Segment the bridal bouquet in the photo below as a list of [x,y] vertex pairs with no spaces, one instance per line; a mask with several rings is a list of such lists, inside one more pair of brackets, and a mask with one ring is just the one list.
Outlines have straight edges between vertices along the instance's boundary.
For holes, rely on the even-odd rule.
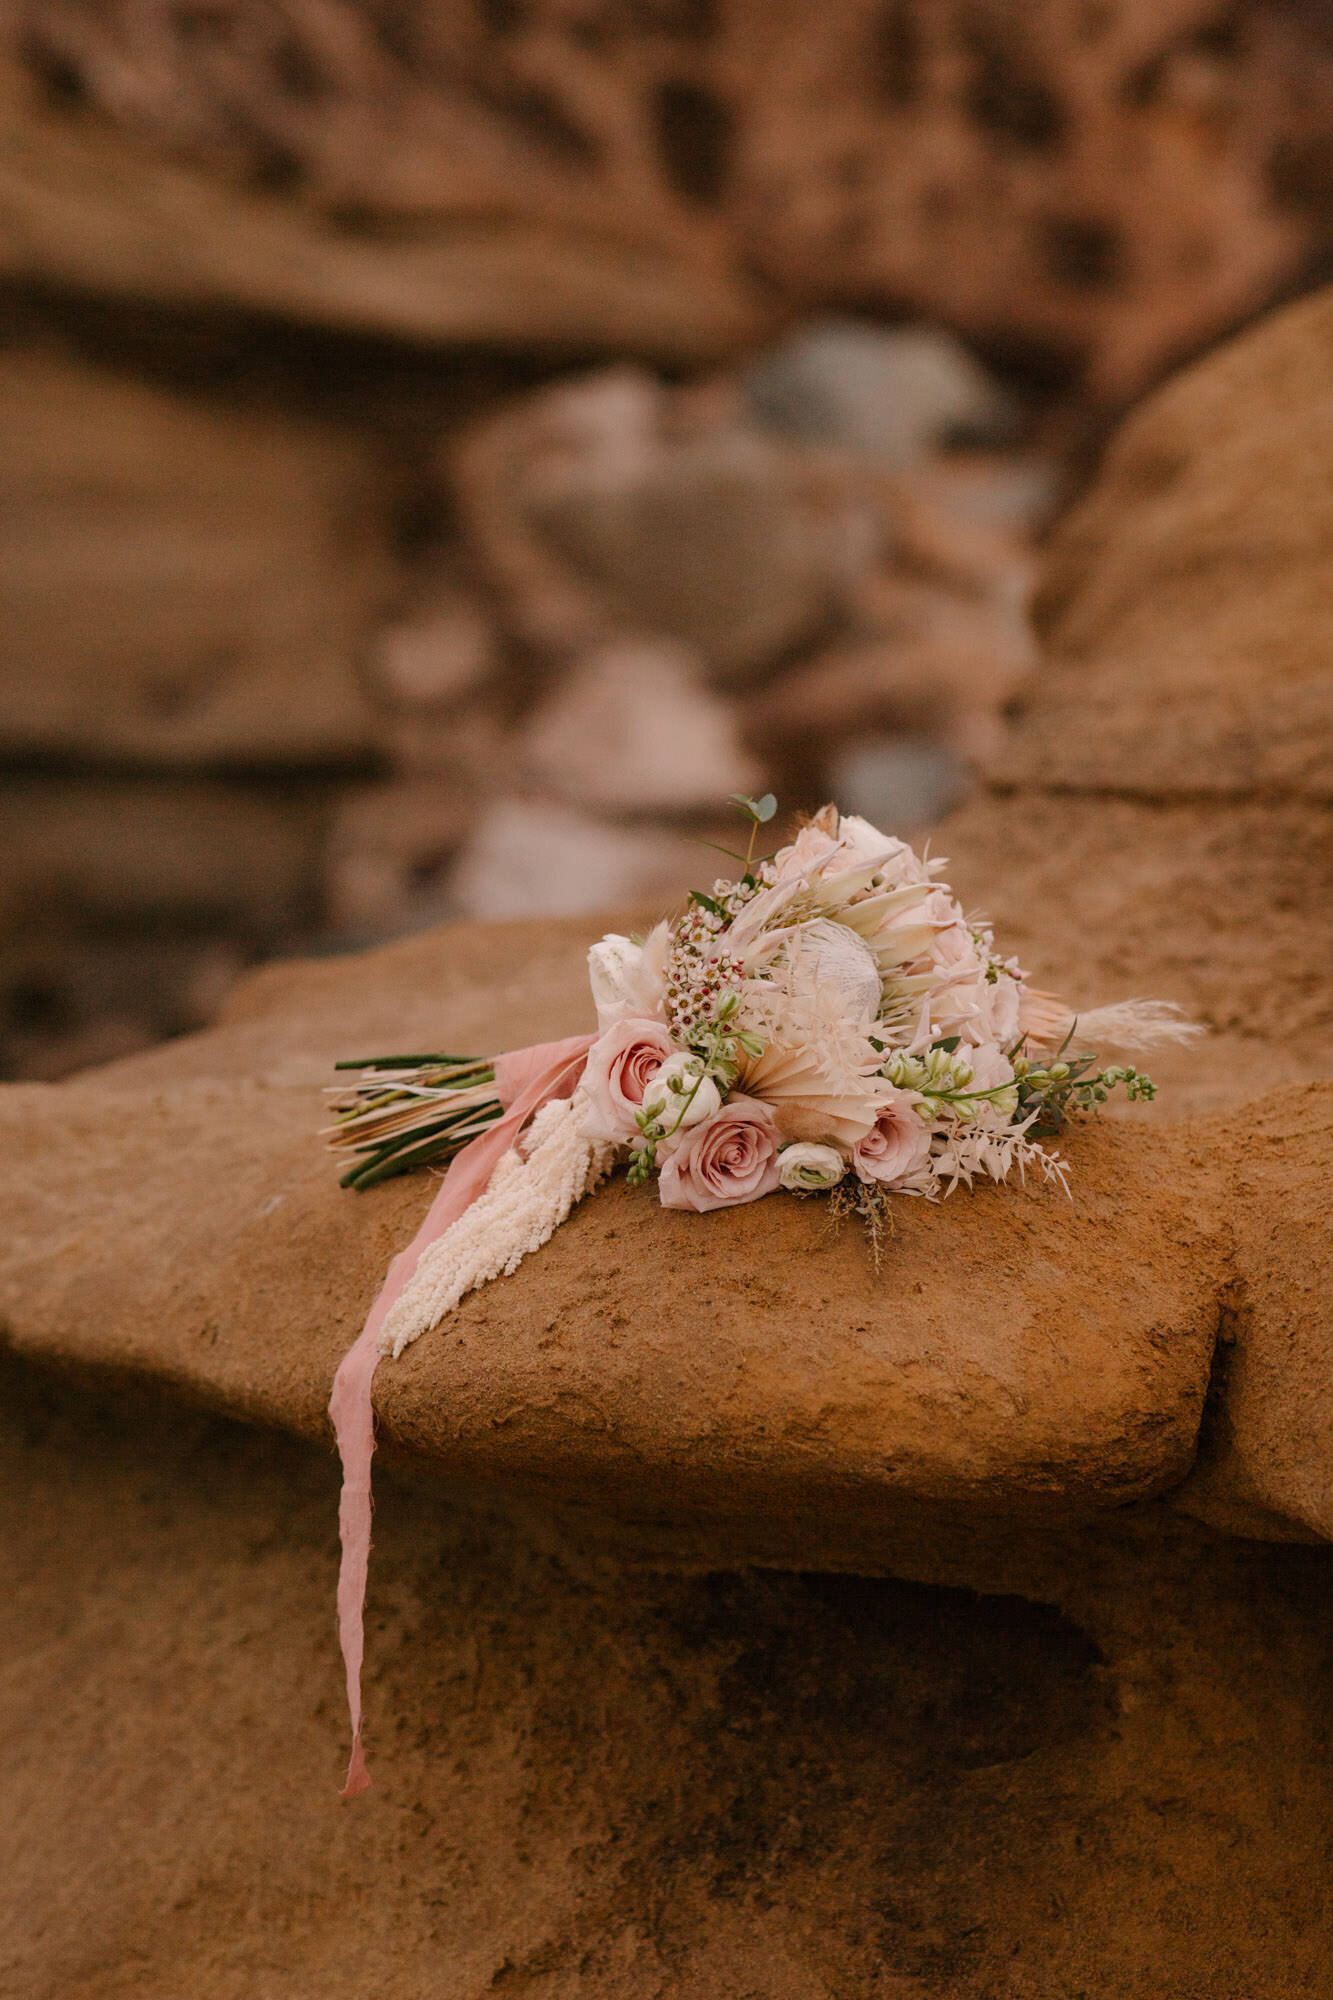
[[[737,800],[751,821],[750,843],[733,876],[692,894],[685,912],[639,939],[610,934],[591,947],[588,967],[599,1032],[497,1164],[483,1193],[422,1256],[412,1283],[387,1318],[381,1346],[396,1356],[478,1284],[513,1269],[619,1161],[634,1185],[654,1184],[663,1206],[705,1212],[750,1202],[777,1190],[832,1194],[837,1212],[859,1211],[877,1244],[893,1194],[935,1199],[982,1175],[996,1181],[1032,1170],[1064,1186],[1066,1165],[1044,1144],[1071,1111],[1095,1108],[1119,1085],[1130,1098],[1151,1098],[1155,1086],[1139,1071],[1070,1051],[1102,1039],[1137,1048],[1193,1033],[1170,1006],[1140,1000],[1076,1019],[1062,1003],[1029,988],[1015,958],[1000,955],[988,925],[968,918],[940,876],[944,863],[827,806],[771,858],[754,860],[755,835],[776,809],[771,797]],[[447,1160],[502,1118],[508,1098],[504,1059],[442,1055],[387,1057],[366,1065],[354,1091],[338,1095],[333,1145],[356,1153],[344,1183],[361,1188],[412,1167]]]
[[330,1405],[344,1466],[339,1616],[354,1737],[346,1795],[369,1783],[360,1741],[363,1608],[369,1546],[374,1370],[436,1324],[474,1287],[515,1269],[617,1163],[668,1207],[707,1214],[785,1189],[864,1216],[876,1248],[896,1195],[934,1200],[983,1175],[996,1182],[1033,1170],[1064,1187],[1067,1167],[1045,1144],[1072,1111],[1094,1110],[1119,1085],[1131,1099],[1152,1097],[1152,1081],[1132,1067],[1100,1065],[1097,1042],[1139,1049],[1198,1033],[1170,1005],[1138,999],[1078,1018],[1058,999],[1030,989],[1016,960],[1000,954],[988,926],[967,916],[940,875],[945,864],[827,806],[776,854],[756,860],[755,843],[776,802],[737,799],[751,825],[733,875],[692,894],[684,913],[639,939],[609,934],[588,953],[597,1032],[486,1059],[445,1053],[392,1056],[340,1065],[362,1073],[353,1088],[336,1091],[331,1143],[353,1155],[343,1184],[363,1188],[419,1165],[450,1164],[416,1239],[396,1258],[359,1338],[339,1368]]

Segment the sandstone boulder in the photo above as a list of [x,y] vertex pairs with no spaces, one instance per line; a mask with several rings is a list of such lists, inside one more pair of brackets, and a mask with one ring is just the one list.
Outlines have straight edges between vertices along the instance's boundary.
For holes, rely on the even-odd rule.
[[1178,1498],[1187,1510],[1232,1533],[1277,1539],[1333,1541],[1333,1141],[1333,1090],[1284,1093],[1262,1106],[1233,1115],[1207,1136],[1229,1167],[1235,1235],[1234,1263],[1227,1296],[1217,1385],[1198,1465]]
[[292,784],[284,798],[262,785],[166,775],[154,779],[102,776],[100,780],[31,777],[0,780],[0,922],[9,938],[59,919],[127,929],[167,918],[231,926],[260,945],[309,921],[318,869],[318,849],[331,806],[325,788]]
[[[617,1184],[597,1195],[515,1276],[484,1291],[380,1380],[384,1439],[450,1476],[532,1494],[729,1557],[814,1564],[884,1561],[898,1518],[921,1510],[1080,1514],[1163,1489],[1189,1469],[1206,1386],[1224,1247],[1206,1190],[1182,1168],[1163,1191],[1162,1157],[1121,1127],[1075,1141],[1076,1202],[1049,1191],[963,1194],[939,1209],[907,1204],[879,1275],[858,1235],[823,1238],[821,1205],[784,1197],[699,1224]],[[572,1031],[587,1019],[580,940],[513,925],[480,985],[466,977],[467,939],[445,931],[369,958],[262,982],[260,1009],[194,1041],[56,1088],[15,1091],[2,1103],[40,1165],[12,1195],[2,1302],[11,1345],[79,1368],[150,1375],[227,1411],[321,1436],[330,1374],[430,1190],[418,1179],[360,1198],[343,1193],[314,1138],[326,1065],[366,1036],[486,1047]]]
[[1333,291],[1326,290],[1281,312],[1172,382],[1138,410],[1112,443],[1100,480],[1057,535],[1037,607],[1050,662],[1026,727],[1000,752],[993,769],[1004,784],[1114,791],[1150,797],[1280,794],[1333,800],[1333,490],[1327,472],[1333,449]]
[[440,915],[449,868],[468,830],[469,800],[465,789],[435,774],[357,789],[344,802],[331,823],[324,858],[322,908],[334,938],[369,942],[419,929]]
[[50,1078],[124,1054],[155,1039],[199,1028],[213,1018],[225,992],[248,962],[271,949],[279,938],[311,927],[319,900],[320,850],[332,807],[328,782],[291,782],[281,791],[253,780],[160,776],[75,778],[54,774],[0,779],[0,1074]]
[[[424,344],[479,345],[556,355],[614,351],[682,364],[717,358],[751,339],[764,320],[746,284],[720,266],[715,247],[691,229],[689,215],[615,213],[593,181],[589,198],[549,199],[554,183],[543,149],[495,142],[473,111],[428,106],[424,150],[410,147],[408,213],[389,191],[383,130],[363,158],[359,186],[327,189],[322,203],[287,199],[264,183],[278,157],[265,145],[250,177],[229,147],[191,163],[189,143],[163,146],[161,117],[142,118],[119,93],[128,139],[108,121],[51,109],[28,75],[11,65],[0,71],[0,267],[12,280],[195,309],[231,308]],[[344,88],[349,96],[377,79],[364,25],[355,23]],[[391,96],[380,112],[399,137],[404,107]],[[143,49],[114,66],[125,83]],[[197,61],[198,44],[187,37],[186,67]],[[179,108],[188,90],[167,98]]]
[[[376,1787],[348,1811],[335,1801],[345,1750],[342,1680],[332,1633],[337,1467],[327,1449],[145,1397],[77,1394],[42,1370],[5,1362],[0,1380],[0,1499],[5,1525],[0,1629],[10,1760],[0,1846],[0,1987],[29,2000],[176,2000],[187,1994],[338,2000],[529,1990],[559,2000],[991,1999],[1098,2000],[1305,2000],[1321,1990],[1333,1938],[1323,1867],[1333,1792],[1325,1746],[1333,1600],[1330,1550],[1249,1546],[1153,1507],[1118,1510],[1075,1536],[968,1520],[954,1540],[951,1582],[753,1572],[659,1573],[606,1560],[528,1509],[448,1504],[380,1475],[368,1633],[367,1733]],[[905,1574],[948,1562],[938,1539]]]
[[1054,978],[1079,1005],[1108,990],[1153,992],[1175,999],[1214,1030],[1203,1051],[1150,1063],[1181,1108],[1233,1111],[1197,1134],[1201,1156],[1216,1158],[1235,1235],[1215,1383],[1198,1466],[1180,1502],[1237,1532],[1301,1538],[1329,1533],[1329,1489],[1326,1136],[1328,1084],[1239,1108],[1264,1087],[1333,1074],[1333,830],[1329,575],[1333,533],[1328,477],[1333,294],[1326,291],[1286,310],[1189,371],[1144,405],[1111,448],[1102,478],[1057,537],[1042,596],[1051,661],[1031,686],[1028,713],[991,766],[995,788],[943,830],[958,889],[989,913],[1039,980]]
[[[540,1256],[473,1300],[380,1385],[386,1443],[477,1483],[515,1488],[769,1560],[871,1561],[914,1510],[1077,1513],[1178,1484],[1191,1467],[1218,1327],[1234,1333],[1240,1418],[1225,1451],[1209,1430],[1199,1503],[1296,1533],[1322,1532],[1322,1405],[1291,1383],[1302,1417],[1257,1419],[1254,1401],[1288,1347],[1313,1373],[1323,1337],[1317,1314],[1286,1291],[1267,1237],[1273,1134],[1290,1133],[1295,1190],[1312,1188],[1326,1085],[1194,1129],[1110,1123],[1073,1141],[1076,1202],[1011,1191],[903,1214],[887,1284],[872,1279],[859,1243],[816,1244],[811,1208],[786,1198],[694,1228],[615,1187],[592,1200]],[[372,959],[262,974],[220,1030],[59,1088],[9,1100],[16,1132],[45,1131],[41,1172],[19,1178],[5,1294],[13,1344],[75,1364],[160,1375],[223,1407],[318,1432],[329,1373],[425,1194],[409,1184],[350,1204],[310,1141],[331,1060],[423,1038],[486,1050],[574,1031],[588,1020],[582,958],[592,920],[547,930],[514,926],[424,937]],[[1217,1032],[1203,1050],[1162,1067],[1195,1079],[1175,1105],[1214,1113],[1317,1070],[1333,1050],[1327,996],[1328,806],[1295,794],[1279,805],[1166,794],[1151,801],[1074,788],[1056,763],[1044,787],[980,800],[946,829],[953,880],[1040,978],[1080,1005],[1147,991],[1204,1012]],[[1278,597],[1309,551],[1282,547],[1258,580]],[[209,1205],[181,1200],[193,1165],[213,1192]],[[688,1271],[692,1332],[669,1302]],[[1291,687],[1273,689],[1274,728],[1284,725]],[[1042,729],[1042,680],[1021,743]],[[1173,689],[1164,671],[1154,694],[1169,715]],[[1290,337],[1290,315],[1271,329],[1279,352]]]
[[1061,979],[1077,1002],[1127,987],[1176,999],[1214,1029],[1209,1053],[1157,1065],[1199,1110],[1304,1076],[1333,1073],[1333,812],[1330,808],[1333,513],[1325,464],[1333,444],[1327,371],[1333,347],[1333,292],[1325,291],[1281,312],[1183,374],[1141,407],[1111,447],[1101,479],[1057,535],[1038,602],[1048,661],[1025,691],[1025,715],[989,762],[991,794],[969,806],[938,836],[965,897],[990,913],[1040,980]]
[[1041,986],[1053,987],[1083,1009],[1113,995],[1150,994],[1175,1001],[1210,1030],[1193,1050],[1156,1052],[1146,1065],[1164,1086],[1163,1102],[1180,1114],[1234,1105],[1284,1083],[1333,1074],[1333,933],[1322,915],[1333,897],[1333,837],[1328,810],[1292,801],[1278,804],[1126,799],[1091,793],[1038,790],[978,797],[933,834],[933,850],[950,858],[950,877],[968,909],[986,913]]
[[666,634],[694,648],[722,676],[753,677],[825,624],[876,547],[879,531],[872,508],[847,479],[747,424],[726,392],[672,391],[641,370],[619,367],[549,388],[475,425],[450,451],[450,470],[468,530],[519,632],[533,644],[559,652],[622,634]]

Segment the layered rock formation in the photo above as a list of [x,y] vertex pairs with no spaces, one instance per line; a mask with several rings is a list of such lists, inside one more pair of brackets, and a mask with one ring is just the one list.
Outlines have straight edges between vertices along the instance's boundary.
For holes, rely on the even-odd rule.
[[205,1023],[248,960],[318,922],[324,903],[325,851],[344,773],[370,759],[379,726],[360,677],[360,657],[392,576],[382,476],[370,443],[335,427],[256,408],[244,413],[47,348],[16,346],[0,355],[0,414],[8,447],[0,473],[0,818],[5,830],[0,875],[0,1066],[7,1073],[55,1074]]
[[1120,400],[1294,280],[1329,244],[1326,19],[1313,4],[1051,0],[1024,9],[922,0],[844,0],[826,9],[736,0],[626,8],[613,4],[443,4],[391,19],[367,0],[304,0],[276,12],[254,0],[228,0],[201,17],[168,1],[13,6],[5,30],[17,87],[0,142],[0,265],[85,289],[181,300],[217,297],[302,318],[431,338],[696,359],[726,351],[796,303],[907,304]]
[[[1323,420],[1302,356],[1330,338],[1327,297],[1283,314],[1145,407],[1053,561],[1052,704],[1117,673],[1128,617],[1144,644],[1193,646],[1187,711],[1164,665],[1139,695],[1144,744],[1219,740],[1214,699],[1234,714],[1235,664],[1202,665],[1226,606],[1272,596],[1272,700],[1242,707],[1259,782],[1145,792],[1133,766],[1084,758],[1075,723],[1050,724],[1040,684],[991,795],[948,826],[953,878],[1042,976],[1080,1003],[1145,990],[1203,1011],[1216,1029],[1189,1089],[1070,1141],[1074,1201],[1013,1188],[905,1210],[878,1279],[856,1240],[821,1241],[817,1206],[778,1196],[748,1213],[682,1221],[616,1184],[590,1201],[536,1258],[474,1298],[378,1383],[384,1461],[450,1490],[452,1505],[384,1483],[370,1622],[370,1741],[383,1789],[336,1822],[313,1798],[337,1765],[339,1705],[328,1618],[332,1466],[173,1411],[113,1419],[59,1397],[42,1370],[165,1387],[173,1397],[320,1439],[329,1374],[427,1192],[411,1183],[342,1196],[309,1139],[330,1059],[427,1033],[481,1048],[568,1032],[584,1022],[583,923],[443,931],[356,961],[270,969],[241,989],[220,1029],[64,1084],[6,1092],[9,1241],[0,1290],[16,1382],[12,1504],[28,1522],[15,1561],[12,1709],[25,1733],[24,1842],[7,1869],[11,1978],[35,1993],[210,1990],[458,1992],[910,1995],[1242,1999],[1317,1991],[1331,1940],[1319,1869],[1330,1798],[1324,1744],[1333,1572],[1325,1541],[1333,1521],[1328,1296],[1328,799],[1285,716],[1321,667],[1318,596],[1302,596],[1308,490],[1278,442]],[[1183,503],[1151,521],[1109,498],[1161,414]],[[1191,537],[1212,548],[1190,495],[1208,495],[1230,538],[1189,604]],[[123,1843],[70,1842],[90,1775]],[[1218,436],[1214,412],[1236,378],[1251,384],[1246,445]],[[1163,580],[1147,610],[1111,584],[1121,564]],[[1271,491],[1249,508],[1225,489],[1262,462]]]

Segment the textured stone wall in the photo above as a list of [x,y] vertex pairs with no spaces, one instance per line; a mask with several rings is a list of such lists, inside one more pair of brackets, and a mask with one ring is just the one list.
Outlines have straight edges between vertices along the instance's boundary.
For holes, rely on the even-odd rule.
[[[214,6],[11,0],[7,44],[49,105],[118,127],[142,157],[193,165],[253,192],[310,233],[304,262],[326,263],[326,307],[416,331],[468,309],[430,280],[431,254],[452,238],[494,282],[505,262],[546,284],[473,287],[495,337],[575,336],[577,273],[589,281],[583,325],[638,351],[718,351],[760,321],[814,304],[883,306],[936,316],[1116,402],[1291,283],[1330,247],[1328,100],[1333,42],[1325,8],[1300,0],[1036,0],[1020,9],[991,0],[671,0],[639,5],[617,0],[449,0],[409,9],[360,0],[233,0]],[[304,280],[263,255],[264,214],[254,209],[247,284],[291,298]],[[72,227],[27,252],[52,268],[85,254]],[[397,278],[377,304],[362,283],[378,255]]]

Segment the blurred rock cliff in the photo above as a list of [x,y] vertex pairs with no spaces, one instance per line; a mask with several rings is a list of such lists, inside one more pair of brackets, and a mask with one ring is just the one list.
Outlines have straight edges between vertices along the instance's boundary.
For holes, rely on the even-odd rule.
[[777,0],[487,0],[405,8],[354,0],[43,2],[0,11],[0,912],[0,1070],[49,1077],[207,1021],[246,962],[282,949],[342,949],[453,915],[551,914],[675,892],[703,872],[726,793],[772,785],[793,805],[835,790],[846,806],[919,830],[964,796],[1034,662],[1025,608],[1035,541],[1082,477],[1108,420],[1174,364],[1325,268],[1333,235],[1333,27],[1319,5],[1049,0],[1020,11],[979,0],[845,0],[815,12]]

